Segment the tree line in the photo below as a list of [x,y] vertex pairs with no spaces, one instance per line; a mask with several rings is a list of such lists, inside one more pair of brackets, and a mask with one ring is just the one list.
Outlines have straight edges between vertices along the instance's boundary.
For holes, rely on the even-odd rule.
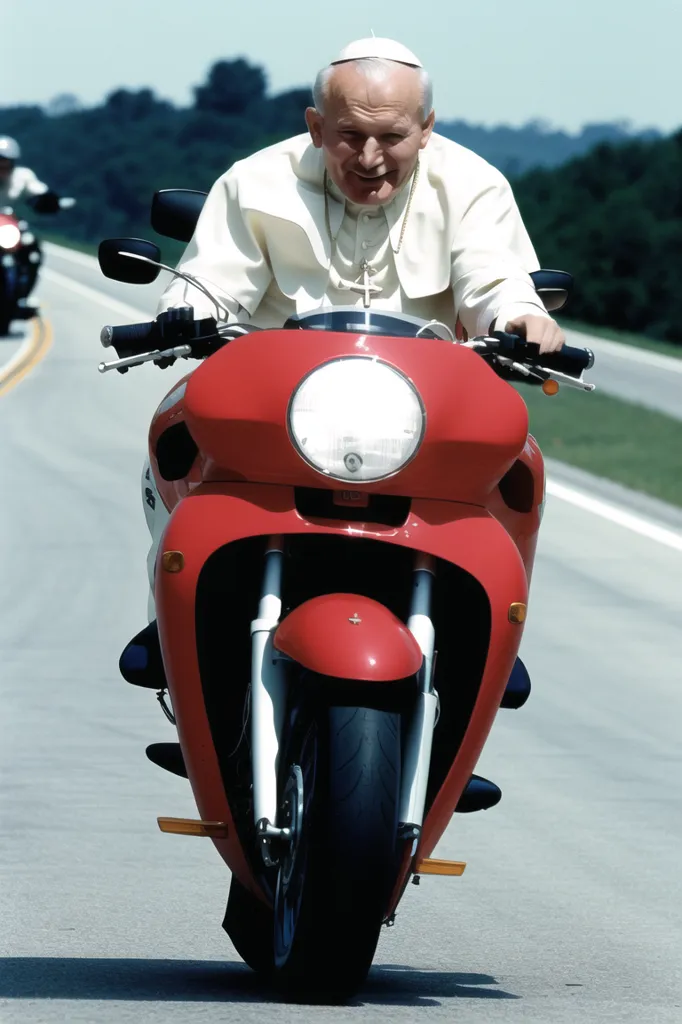
[[[634,139],[619,125],[583,131],[581,145],[594,141],[588,152],[571,158],[563,133],[556,133],[558,149],[548,151],[547,131],[540,125],[517,129],[504,128],[478,133],[462,121],[438,128],[483,155],[509,176],[542,265],[567,270],[577,278],[574,296],[565,315],[596,325],[616,327],[682,343],[682,323],[676,313],[677,273],[682,264],[682,131],[666,138],[652,132]],[[311,102],[309,88],[268,95],[265,71],[244,59],[213,64],[204,83],[195,88],[191,106],[179,108],[149,90],[116,89],[100,106],[82,109],[67,100],[46,110],[35,105],[0,109],[0,131],[20,140],[24,161],[60,193],[77,196],[78,206],[60,216],[59,231],[76,241],[95,243],[108,235],[149,235],[149,204],[156,188],[182,187],[206,190],[228,166],[254,151],[304,130],[303,111]],[[532,133],[546,148],[538,147],[537,167],[527,169]],[[525,171],[518,173],[519,133],[524,133]]]

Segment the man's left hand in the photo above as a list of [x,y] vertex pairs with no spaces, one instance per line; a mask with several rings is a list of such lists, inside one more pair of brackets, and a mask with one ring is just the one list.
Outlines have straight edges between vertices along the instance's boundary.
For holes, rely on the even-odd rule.
[[507,323],[505,331],[525,337],[527,342],[539,345],[541,354],[559,351],[565,343],[565,336],[563,331],[553,319],[541,316],[531,315],[524,315]]

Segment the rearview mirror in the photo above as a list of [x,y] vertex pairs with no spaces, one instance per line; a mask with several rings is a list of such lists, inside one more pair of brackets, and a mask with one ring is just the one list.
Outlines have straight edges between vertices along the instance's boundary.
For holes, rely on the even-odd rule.
[[548,312],[557,311],[565,306],[567,302],[573,287],[573,278],[569,273],[556,270],[545,270],[541,269],[530,274],[532,280],[536,290]]
[[190,241],[194,233],[195,227],[207,196],[206,192],[184,189],[168,189],[158,191],[154,194],[151,211],[151,226],[159,234],[185,243]]
[[98,251],[98,261],[103,274],[108,278],[122,282],[134,284],[148,284],[154,282],[160,273],[160,267],[149,264],[145,260],[161,261],[161,253],[159,247],[153,243],[143,239],[129,238],[114,238],[101,241]]

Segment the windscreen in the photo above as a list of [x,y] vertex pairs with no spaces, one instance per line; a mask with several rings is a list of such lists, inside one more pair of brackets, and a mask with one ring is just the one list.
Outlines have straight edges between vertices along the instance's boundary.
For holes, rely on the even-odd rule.
[[438,322],[433,323],[402,313],[393,313],[354,307],[326,307],[319,310],[290,317],[284,325],[284,329],[294,329],[317,330],[361,334],[382,335],[394,337],[413,337],[452,340],[448,327]]

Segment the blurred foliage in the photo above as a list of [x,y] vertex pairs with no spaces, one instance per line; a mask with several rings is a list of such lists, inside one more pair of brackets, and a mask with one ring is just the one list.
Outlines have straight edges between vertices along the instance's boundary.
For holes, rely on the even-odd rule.
[[677,276],[682,267],[682,131],[670,137],[650,142],[636,141],[618,145],[600,144],[587,154],[558,168],[533,170],[514,182],[516,196],[542,266],[567,270],[575,276],[576,288],[566,315],[586,322],[682,343],[682,323],[677,313]]
[[[480,153],[512,178],[519,204],[542,265],[568,270],[576,277],[576,291],[566,315],[593,324],[606,325],[682,343],[682,324],[675,315],[674,298],[682,252],[682,133],[664,139],[651,132],[634,140],[626,127],[615,125],[590,126],[574,138],[534,122],[520,129],[483,129],[457,122],[439,125],[439,130]],[[234,162],[260,148],[305,130],[303,113],[311,101],[309,89],[296,89],[269,97],[264,70],[241,59],[214,63],[204,83],[194,89],[194,105],[180,109],[148,89],[117,89],[98,107],[82,108],[75,97],[59,96],[45,109],[35,106],[0,109],[0,131],[18,138],[23,150],[23,161],[62,194],[76,196],[79,205],[45,225],[82,244],[115,235],[149,236],[149,206],[154,190],[178,186],[206,190]]]
[[150,89],[131,90],[120,88],[111,93],[99,107],[81,109],[75,100],[68,102],[61,98],[44,109],[34,106],[0,109],[0,132],[16,137],[22,148],[22,161],[62,195],[74,195],[79,204],[54,220],[41,219],[40,225],[80,242],[96,242],[107,236],[150,234],[149,212],[152,195],[159,188],[182,187],[207,190],[230,165],[257,149],[305,130],[304,111],[311,101],[309,89],[295,89],[269,98],[266,94],[266,80],[262,69],[242,60],[217,62],[210,70],[205,83],[194,89],[194,105],[182,109],[159,97]]

